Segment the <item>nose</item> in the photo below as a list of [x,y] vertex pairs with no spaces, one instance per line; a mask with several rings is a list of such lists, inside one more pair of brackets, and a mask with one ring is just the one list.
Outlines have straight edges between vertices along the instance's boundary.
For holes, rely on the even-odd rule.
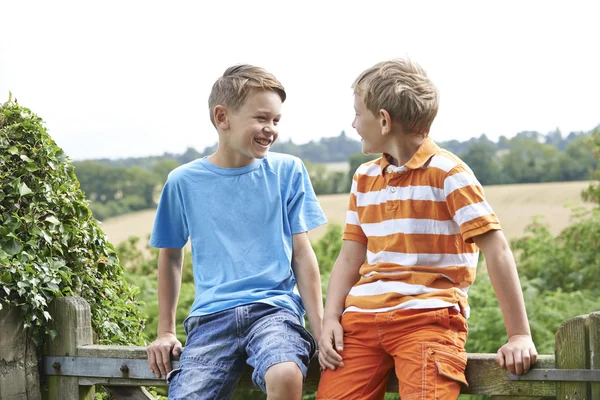
[[276,135],[277,133],[277,128],[274,124],[270,123],[268,124],[266,124],[263,128],[263,132],[265,132],[267,134]]

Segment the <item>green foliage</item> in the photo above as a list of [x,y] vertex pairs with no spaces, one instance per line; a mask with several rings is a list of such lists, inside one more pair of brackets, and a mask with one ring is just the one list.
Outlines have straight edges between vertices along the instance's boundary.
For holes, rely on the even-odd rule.
[[[140,250],[139,237],[131,237],[127,240],[118,245],[116,250],[122,264],[125,268],[127,281],[139,288],[140,292],[137,297],[144,306],[144,311],[147,316],[144,333],[151,342],[157,338],[158,318],[158,272],[157,267],[159,250],[146,244],[144,251]],[[192,258],[189,249],[184,248],[184,262],[182,274],[182,282],[176,315],[176,322],[177,336],[184,343],[186,336],[183,327],[183,322],[188,315],[194,300],[195,288],[193,280]]]
[[54,298],[64,296],[81,296],[91,305],[92,325],[100,343],[127,344],[144,344],[144,337],[141,333],[144,323],[139,303],[135,299],[137,289],[127,284],[123,277],[123,269],[112,246],[92,216],[74,173],[72,164],[63,152],[48,135],[41,119],[32,112],[9,99],[0,109],[0,308],[2,303],[18,307],[23,314],[25,327],[30,328],[37,345],[41,344],[43,334],[55,334],[48,330],[48,305]]
[[272,151],[295,155],[306,161],[317,163],[337,162],[346,161],[349,155],[360,151],[362,145],[356,140],[350,139],[343,130],[338,137],[326,137],[322,138],[318,141],[311,141],[305,144],[297,145],[290,140],[286,142],[282,141],[275,142]]
[[314,190],[317,195],[341,193],[344,192],[347,186],[346,177],[346,173],[339,171],[333,171],[327,168],[326,164],[315,164],[311,162],[305,161],[305,165],[309,174],[310,179]]
[[312,244],[312,246],[317,258],[322,282],[323,295],[325,298],[328,281],[334,264],[341,250],[342,244],[342,226],[335,224],[329,225],[325,234],[317,242]]
[[548,227],[538,217],[526,230],[528,235],[513,242],[513,248],[518,254],[520,261],[520,274],[530,279],[536,279],[541,280],[547,290],[555,290],[560,289],[571,292],[577,290],[598,290],[597,284],[600,280],[600,227],[600,207],[589,211],[581,209],[575,211],[572,224],[555,237],[549,232]]
[[[600,289],[597,283],[600,279],[600,205],[592,210],[574,209],[571,225],[555,236],[549,232],[548,226],[538,217],[527,227],[525,236],[512,242],[512,247],[518,259],[519,271],[533,338],[539,353],[546,354],[554,352],[554,339],[556,330],[565,320],[580,315],[584,315],[600,309]],[[469,322],[470,332],[466,347],[469,352],[494,352],[507,340],[501,313],[487,275],[484,271],[479,271],[477,280],[469,292],[470,301],[473,311]],[[597,182],[593,182],[583,196],[599,205],[598,188]],[[600,149],[600,134],[597,130],[594,135],[597,150]],[[593,176],[598,177],[599,171],[594,171]]]
[[[582,197],[585,201],[592,202],[600,206],[600,183],[597,181],[600,181],[600,170],[596,169],[591,175],[591,179],[596,180],[590,186],[587,190],[582,193]],[[593,133],[592,137],[593,143],[595,146],[594,155],[596,159],[600,159],[600,128],[597,128]]]
[[497,143],[492,142],[484,135],[478,138],[474,138],[462,143],[455,140],[441,143],[440,146],[449,150],[460,156],[473,170],[483,185],[584,180],[589,178],[589,170],[596,168],[597,162],[594,158],[589,145],[590,133],[572,133],[564,139],[558,130],[544,136],[536,132],[521,132],[510,140],[501,136]]
[[[545,290],[543,280],[539,279],[531,280],[522,276],[521,282],[533,338],[539,354],[554,354],[554,338],[556,331],[561,324],[568,319],[579,315],[583,315],[600,309],[600,301],[588,291],[580,291],[566,292],[561,289],[553,290]],[[466,346],[467,351],[473,353],[494,353],[507,341],[507,337],[503,317],[487,273],[480,268],[476,282],[469,291],[469,301],[472,311],[469,320],[469,334]]]
[[473,142],[468,148],[466,153],[461,156],[463,160],[475,173],[479,181],[486,185],[493,184],[499,184],[506,183],[507,177],[502,173],[499,159],[496,154],[497,152],[493,142],[485,141],[479,141],[477,142]]
[[173,167],[173,162],[169,160],[163,160],[156,164],[156,172],[147,170],[136,166],[132,167],[113,166],[94,161],[75,162],[75,172],[83,191],[92,202],[91,207],[93,213],[96,218],[101,220],[111,217],[131,212],[155,207],[160,188],[166,179],[167,169]]

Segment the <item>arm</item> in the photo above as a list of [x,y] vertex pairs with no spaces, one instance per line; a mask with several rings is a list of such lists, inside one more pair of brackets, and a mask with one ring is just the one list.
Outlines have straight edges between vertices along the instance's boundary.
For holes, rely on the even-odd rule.
[[521,374],[527,372],[532,364],[537,361],[537,352],[532,339],[521,288],[514,258],[504,235],[501,230],[494,230],[472,238],[484,254],[488,273],[499,303],[504,319],[509,341],[497,351],[496,360],[500,366],[505,367],[512,373]]
[[292,266],[297,282],[299,292],[307,312],[307,316],[314,338],[320,338],[323,313],[323,308],[321,283],[320,274],[316,257],[309,240],[307,232],[294,234],[292,238],[293,251],[292,260]]
[[367,247],[365,243],[349,240],[344,240],[340,253],[333,267],[328,286],[323,323],[323,330],[319,342],[319,360],[322,369],[329,368],[333,370],[343,365],[341,356],[338,352],[343,350],[343,331],[340,320],[345,307],[345,300],[351,288],[360,278],[359,270],[365,259]]
[[170,357],[171,353],[175,356],[179,355],[182,350],[182,345],[176,337],[176,331],[175,322],[176,310],[181,284],[181,274],[183,262],[183,249],[175,248],[164,248],[160,250],[158,264],[158,306],[159,318],[157,335],[157,339],[147,347],[148,360],[151,370],[157,378],[166,376],[171,370],[171,362]]

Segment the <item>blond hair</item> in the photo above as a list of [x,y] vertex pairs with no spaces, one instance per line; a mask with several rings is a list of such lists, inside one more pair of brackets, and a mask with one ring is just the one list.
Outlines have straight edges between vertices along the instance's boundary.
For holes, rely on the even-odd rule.
[[273,75],[262,68],[245,64],[240,64],[229,68],[217,79],[212,88],[209,98],[210,121],[216,126],[213,115],[214,109],[218,104],[230,108],[235,112],[241,108],[249,94],[253,91],[258,90],[272,91],[279,95],[283,103],[286,98],[286,93],[284,87]]
[[356,95],[362,96],[365,105],[373,114],[378,115],[381,108],[389,112],[391,118],[401,124],[404,132],[411,133],[427,134],[433,121],[437,114],[439,105],[439,97],[437,89],[422,67],[409,59],[395,59],[378,63],[361,73],[352,86]]

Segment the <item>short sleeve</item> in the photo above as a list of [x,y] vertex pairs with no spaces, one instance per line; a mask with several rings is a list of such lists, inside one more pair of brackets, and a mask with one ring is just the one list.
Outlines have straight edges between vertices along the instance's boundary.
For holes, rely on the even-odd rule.
[[345,240],[350,240],[363,243],[367,243],[368,239],[360,225],[357,202],[357,186],[358,175],[356,172],[353,177],[347,212],[346,213],[346,221],[344,229],[343,238]]
[[294,164],[294,169],[292,179],[292,184],[289,197],[287,204],[287,210],[292,232],[294,234],[306,232],[326,223],[327,221],[314,192],[309,175],[303,163],[299,159]]
[[163,187],[156,214],[153,229],[150,240],[150,245],[157,248],[182,248],[187,242],[189,235],[183,200],[179,186],[171,174]]
[[444,192],[446,197],[446,201],[450,214],[459,227],[464,240],[469,243],[473,242],[473,237],[480,235],[492,230],[500,230],[501,228],[498,218],[490,206],[485,199],[483,189],[473,173],[464,166],[458,165],[447,174],[444,180]]

